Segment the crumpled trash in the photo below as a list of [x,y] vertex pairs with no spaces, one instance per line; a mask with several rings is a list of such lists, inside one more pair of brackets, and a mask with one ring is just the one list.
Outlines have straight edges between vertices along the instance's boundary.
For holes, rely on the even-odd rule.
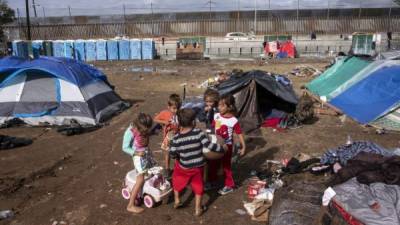
[[330,187],[328,187],[324,192],[324,194],[322,198],[322,205],[324,206],[328,206],[331,200],[336,194],[336,192]]
[[245,215],[246,213],[247,212],[241,209],[236,209],[235,212],[240,215]]
[[274,197],[274,193],[275,189],[271,188],[264,188],[260,190],[258,195],[255,196],[255,199],[258,200],[265,200],[272,201]]
[[[257,209],[267,203],[265,202],[267,201],[261,200],[254,200],[254,201],[246,203],[244,203],[244,207],[249,215],[252,216],[254,216],[254,213],[256,209]],[[271,203],[270,205],[272,205]]]
[[3,220],[14,217],[14,212],[11,210],[2,210],[4,211],[0,211],[0,220]]

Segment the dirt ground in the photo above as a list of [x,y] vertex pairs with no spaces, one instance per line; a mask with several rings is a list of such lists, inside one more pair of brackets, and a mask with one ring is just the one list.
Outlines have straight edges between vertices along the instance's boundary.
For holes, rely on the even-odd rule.
[[[262,136],[254,137],[247,137],[248,152],[235,167],[234,175],[239,188],[234,193],[226,196],[219,196],[213,192],[206,193],[204,200],[208,205],[208,211],[200,218],[194,218],[194,200],[188,191],[183,198],[187,204],[183,209],[177,210],[173,209],[172,202],[148,209],[141,215],[132,215],[126,211],[127,201],[123,199],[120,193],[125,174],[133,168],[131,159],[121,151],[122,135],[135,113],[141,111],[153,114],[165,108],[167,96],[174,92],[181,94],[183,90],[181,84],[187,82],[187,96],[200,95],[204,91],[196,86],[219,70],[230,70],[237,68],[245,70],[258,69],[278,73],[285,73],[292,70],[296,65],[307,64],[320,68],[328,64],[328,60],[306,60],[271,62],[267,64],[254,61],[224,61],[154,61],[99,63],[95,64],[108,75],[109,80],[121,97],[135,104],[133,107],[112,119],[108,125],[96,131],[76,136],[67,137],[57,133],[55,129],[37,128],[12,128],[0,130],[2,134],[16,136],[35,138],[34,143],[29,146],[0,152],[0,210],[11,209],[17,213],[13,220],[0,221],[0,224],[57,224],[92,224],[227,224],[231,225],[242,224],[259,224],[251,220],[249,216],[236,214],[235,209],[243,209],[243,202],[246,198],[244,183],[251,170],[260,170],[267,159],[279,159],[285,154],[293,154],[302,152],[317,156],[327,150],[345,142],[348,134],[355,140],[371,140],[387,148],[399,147],[400,134],[392,133],[377,135],[374,128],[365,128],[348,118],[343,122],[336,116],[320,116],[315,123],[284,132],[275,132],[271,129],[262,129]],[[157,160],[162,159],[159,148],[160,136],[152,136],[151,147]],[[301,92],[300,87],[312,78],[291,77],[297,92]]]

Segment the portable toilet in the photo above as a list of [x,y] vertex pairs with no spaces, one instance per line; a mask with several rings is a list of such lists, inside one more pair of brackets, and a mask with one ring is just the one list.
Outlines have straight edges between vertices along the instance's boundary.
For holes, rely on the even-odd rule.
[[19,41],[15,44],[17,45],[17,56],[24,58],[29,58],[29,43],[26,41]]
[[155,50],[155,44],[153,40],[154,39],[143,39],[142,42],[142,59],[145,60],[150,60],[154,59],[156,51]]
[[75,39],[74,46],[74,56],[76,60],[81,61],[85,61],[85,41],[80,39],[76,40]]
[[135,60],[141,60],[142,58],[141,40],[139,39],[131,39],[130,42],[130,59]]
[[18,48],[17,43],[21,40],[16,40],[12,41],[12,55],[14,56],[18,56]]
[[51,41],[44,41],[43,44],[44,55],[47,56],[53,56],[53,42]]
[[53,55],[56,57],[64,57],[65,55],[65,46],[64,41],[60,40],[55,40],[57,41],[53,41]]
[[65,41],[64,42],[64,57],[69,58],[74,58],[74,41],[72,40],[67,40]]
[[43,47],[43,41],[41,40],[34,40],[36,41],[32,41],[32,49],[33,57],[35,58],[39,58],[41,54],[44,54]]
[[354,33],[352,36],[352,45],[351,50],[353,54],[358,55],[374,55],[375,51],[375,47],[374,37],[376,35],[369,33]]
[[109,39],[111,40],[107,40],[107,52],[108,60],[118,60],[119,53],[118,52],[118,41],[115,39]]
[[119,39],[118,42],[118,46],[119,60],[129,60],[130,58],[130,47],[129,40],[127,39]]
[[99,60],[107,60],[107,44],[106,46],[107,41],[103,39],[98,39],[100,40],[96,40],[96,59]]
[[94,40],[86,40],[85,43],[86,57],[86,61],[95,61],[96,59],[96,41]]

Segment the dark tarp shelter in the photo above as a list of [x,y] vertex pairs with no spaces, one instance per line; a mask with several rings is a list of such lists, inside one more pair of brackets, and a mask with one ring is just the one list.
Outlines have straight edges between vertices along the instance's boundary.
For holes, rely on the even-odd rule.
[[244,132],[248,133],[260,127],[266,117],[273,109],[276,110],[288,113],[293,113],[296,109],[298,99],[289,80],[283,76],[271,74],[263,71],[254,70],[240,74],[232,75],[230,79],[224,82],[218,86],[218,90],[221,96],[231,94],[235,97],[237,110],[237,116]]

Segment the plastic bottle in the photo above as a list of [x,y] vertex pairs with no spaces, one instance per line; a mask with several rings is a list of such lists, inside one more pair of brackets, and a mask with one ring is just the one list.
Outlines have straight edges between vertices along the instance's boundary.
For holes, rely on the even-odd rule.
[[4,211],[0,211],[0,220],[11,218],[15,215],[14,214],[13,211],[9,210],[2,210]]
[[347,135],[347,138],[346,145],[351,145],[353,143],[352,139],[350,135]]

